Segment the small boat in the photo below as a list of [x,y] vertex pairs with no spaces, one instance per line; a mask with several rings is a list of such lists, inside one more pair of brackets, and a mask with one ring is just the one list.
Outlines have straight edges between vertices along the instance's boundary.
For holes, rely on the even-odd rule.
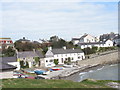
[[64,68],[55,67],[55,68],[50,69],[53,71],[63,70],[62,69]]
[[50,73],[50,71],[47,71],[42,74],[45,75],[46,75]]
[[33,71],[38,75],[43,74],[47,71],[39,70],[35,70],[37,71]]
[[62,65],[67,68],[72,68],[74,66],[72,65]]

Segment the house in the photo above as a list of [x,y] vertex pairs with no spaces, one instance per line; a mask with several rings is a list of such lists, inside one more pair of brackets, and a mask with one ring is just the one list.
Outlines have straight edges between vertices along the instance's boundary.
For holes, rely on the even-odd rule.
[[20,70],[20,65],[18,61],[17,63],[17,57],[13,56],[15,57],[0,57],[1,62],[7,64],[12,65],[16,67],[16,70]]
[[[3,61],[1,57],[0,60],[0,79],[13,78],[13,71],[17,68],[15,66],[8,64],[8,62],[7,61]],[[5,58],[4,60],[6,60]]]
[[80,42],[80,38],[72,38],[72,40],[71,40],[75,46],[77,44]]
[[40,59],[41,61],[44,57],[42,53],[43,52],[32,50],[34,51],[26,51],[20,52],[16,52],[17,54],[17,60],[18,62],[22,61],[26,64],[27,61],[28,63],[29,68],[30,68],[34,65],[36,64],[35,58],[38,57],[39,58],[39,62],[38,62],[40,66]]
[[114,46],[120,46],[120,35],[117,36],[112,40],[114,44]]
[[87,43],[92,42],[96,42],[96,38],[95,37],[88,34],[84,34],[80,39],[80,43]]
[[64,64],[65,61],[70,60],[72,61],[70,62],[74,62],[85,59],[84,52],[83,52],[79,49],[73,49],[75,48],[71,49],[66,49],[66,47],[59,49],[52,49],[50,46],[46,54],[45,55],[44,61],[45,65],[45,67],[48,67],[55,66],[54,61],[55,59],[58,60],[58,64]]
[[29,43],[32,42],[24,37],[22,38],[24,39],[20,39],[17,41],[24,43]]
[[99,42],[95,42],[83,43],[78,43],[78,44],[81,48],[82,49],[89,47],[91,48],[94,47],[112,47],[113,45],[113,41],[111,40],[105,40],[107,41]]
[[0,38],[0,49],[4,48],[7,49],[9,47],[13,47],[14,45],[12,40],[10,39],[12,38]]
[[105,41],[109,39],[112,40],[119,35],[112,32],[108,34],[106,34],[100,35],[100,39],[99,37],[100,41]]

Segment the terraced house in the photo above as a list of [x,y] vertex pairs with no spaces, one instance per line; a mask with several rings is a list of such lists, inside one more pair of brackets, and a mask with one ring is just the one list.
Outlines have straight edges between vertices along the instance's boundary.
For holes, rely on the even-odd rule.
[[71,60],[69,61],[74,62],[85,59],[84,52],[79,49],[73,49],[75,48],[71,49],[66,49],[66,47],[64,47],[60,49],[52,49],[50,46],[46,54],[45,55],[44,61],[45,65],[45,67],[48,67],[55,66],[54,61],[54,60],[58,60],[58,64],[64,64],[65,62],[66,61]]

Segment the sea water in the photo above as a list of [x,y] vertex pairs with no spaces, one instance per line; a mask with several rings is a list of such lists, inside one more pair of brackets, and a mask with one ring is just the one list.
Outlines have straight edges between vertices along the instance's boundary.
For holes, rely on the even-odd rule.
[[96,70],[91,70],[88,72],[83,72],[79,73],[79,74],[76,80],[79,82],[85,79],[89,79],[87,78],[91,79],[102,80],[120,80],[119,76],[120,78],[119,74],[120,76],[120,73],[119,68],[120,64],[115,64],[113,65],[109,65],[103,66],[103,67]]

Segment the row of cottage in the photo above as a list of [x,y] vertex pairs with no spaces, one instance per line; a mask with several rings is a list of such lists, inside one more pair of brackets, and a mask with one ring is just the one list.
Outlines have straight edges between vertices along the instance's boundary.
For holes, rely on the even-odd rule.
[[1,57],[2,66],[4,67],[4,64],[7,64],[12,65],[16,67],[17,67],[16,70],[20,70],[21,66],[20,65],[20,61],[24,61],[24,65],[26,61],[27,63],[28,61],[29,68],[33,67],[34,66],[36,62],[35,61],[35,57],[39,57],[39,61],[37,65],[36,63],[37,66],[42,67],[50,67],[55,66],[54,60],[58,60],[58,64],[65,64],[63,63],[69,59],[72,61],[70,62],[74,62],[85,59],[85,57],[84,52],[83,52],[79,49],[66,49],[66,47],[64,47],[60,49],[52,49],[50,46],[48,50],[45,55],[45,56],[43,55],[41,51],[35,50],[31,51],[17,52],[16,50],[16,57]]

